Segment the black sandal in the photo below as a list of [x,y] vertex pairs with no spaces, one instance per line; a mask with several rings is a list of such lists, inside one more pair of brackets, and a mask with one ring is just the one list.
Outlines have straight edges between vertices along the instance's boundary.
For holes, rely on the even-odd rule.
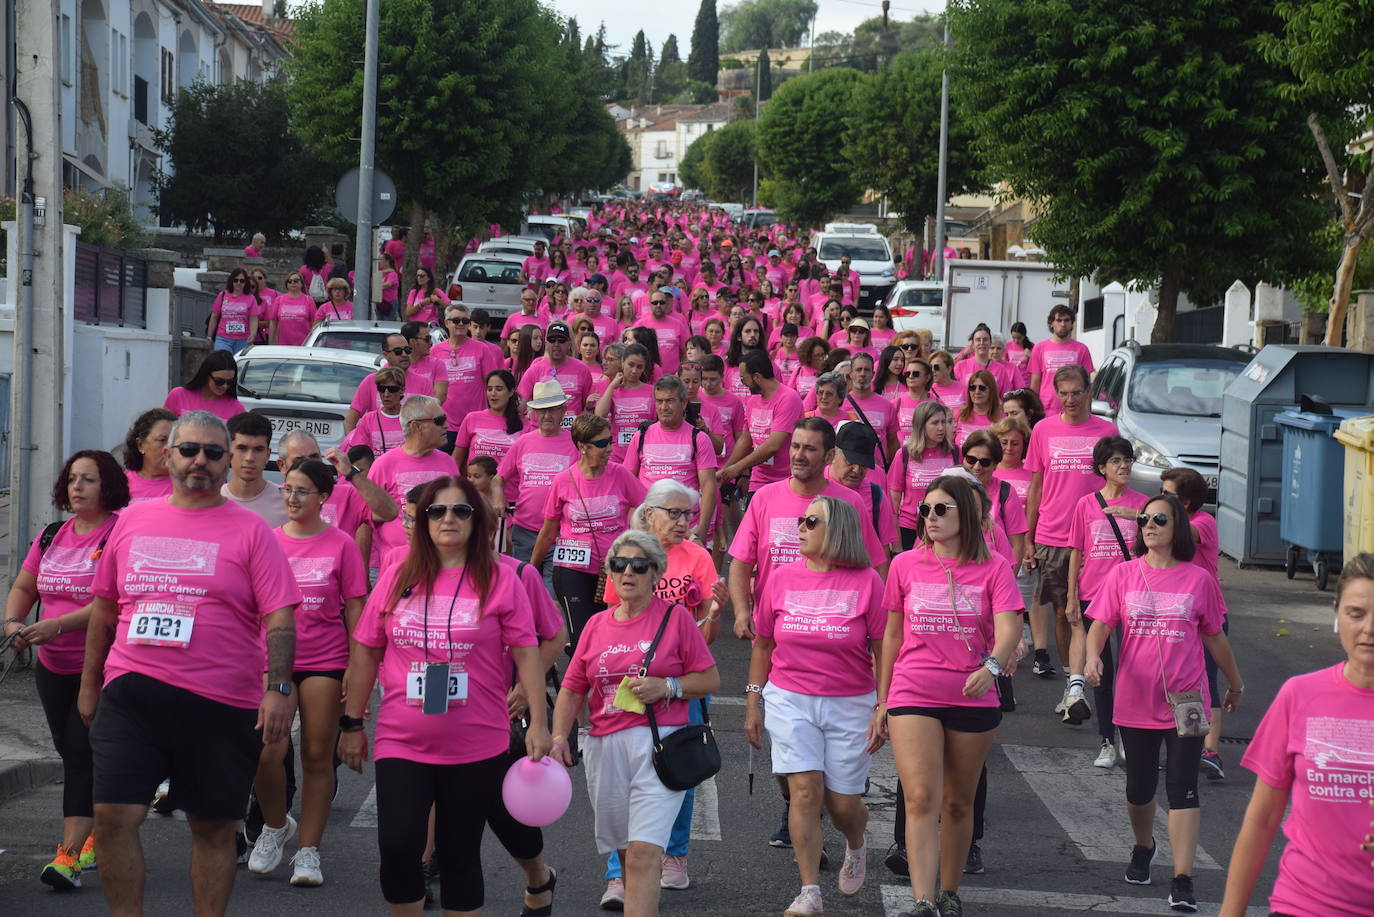
[[[546,883],[539,887],[526,887],[526,894],[537,895],[545,893],[553,894],[557,881],[557,872],[549,866],[550,878]],[[523,905],[520,917],[551,917],[553,910],[553,901],[547,905],[537,908],[531,908]]]

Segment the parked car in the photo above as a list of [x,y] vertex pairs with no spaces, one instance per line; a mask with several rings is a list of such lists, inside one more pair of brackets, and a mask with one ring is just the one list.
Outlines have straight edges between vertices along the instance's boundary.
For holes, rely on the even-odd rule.
[[859,274],[860,286],[858,306],[866,313],[886,297],[896,280],[896,264],[887,240],[874,224],[833,222],[825,225],[822,232],[815,235],[812,241],[817,250],[817,257],[832,273],[840,266],[842,257],[849,257],[851,269]]
[[493,324],[497,324],[519,309],[520,295],[526,286],[521,280],[522,256],[508,253],[479,251],[465,256],[452,276],[448,290],[449,298],[471,308],[484,308],[492,315]]
[[898,331],[917,330],[926,330],[930,332],[936,349],[943,347],[945,323],[943,297],[943,284],[937,281],[911,280],[901,280],[896,282],[882,302],[892,316],[894,329]]
[[766,229],[776,224],[778,220],[776,213],[769,209],[744,209],[738,218],[740,229],[746,231],[756,231]]
[[[396,321],[368,320],[349,320],[337,322],[326,321],[312,329],[302,346],[344,350],[371,355],[379,354],[384,339],[387,335],[399,333],[403,323]],[[440,328],[431,328],[431,343],[439,343],[447,337]]]
[[280,436],[302,428],[316,437],[323,451],[338,446],[344,438],[344,419],[358,387],[367,376],[382,366],[382,356],[375,349],[371,355],[342,348],[255,345],[242,351],[235,357],[238,376],[237,398],[244,407],[266,415],[273,426],[272,451],[275,456]]
[[570,237],[573,230],[578,228],[579,221],[584,228],[586,221],[564,215],[543,214],[527,216],[522,227],[521,235],[542,235],[546,240],[551,241],[557,236]]
[[518,255],[522,258],[533,256],[535,242],[542,242],[547,245],[548,240],[542,235],[525,236],[521,235],[506,235],[487,240],[480,244],[477,251],[481,253],[493,252]]
[[1214,509],[1219,469],[1222,394],[1250,361],[1252,355],[1239,349],[1210,345],[1180,344],[1141,344],[1131,341],[1111,352],[1095,376],[1091,391],[1092,412],[1115,422],[1122,436],[1134,445],[1136,460],[1131,473],[1131,488],[1148,495],[1159,493],[1161,472],[1170,467],[1185,466],[1196,469],[1207,481],[1209,509]]

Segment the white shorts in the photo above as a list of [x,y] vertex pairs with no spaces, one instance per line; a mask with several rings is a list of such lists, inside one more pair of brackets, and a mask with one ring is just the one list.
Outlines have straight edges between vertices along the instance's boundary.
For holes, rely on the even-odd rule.
[[876,692],[855,696],[836,697],[807,695],[783,689],[771,682],[764,687],[765,723],[771,742],[772,768],[775,774],[788,774],[812,771],[823,772],[826,789],[836,793],[858,796],[864,791],[872,756],[866,751],[867,733],[876,698]]
[[[686,791],[668,790],[659,778],[652,764],[652,733],[647,725],[633,727],[602,736],[585,737],[583,749],[589,794],[594,816],[594,828],[598,851],[602,854],[625,849],[629,842],[643,842],[666,848]],[[660,737],[678,730],[680,726],[659,726]]]

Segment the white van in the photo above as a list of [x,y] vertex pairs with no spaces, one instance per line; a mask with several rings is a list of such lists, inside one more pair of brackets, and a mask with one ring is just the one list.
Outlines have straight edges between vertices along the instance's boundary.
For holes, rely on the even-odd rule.
[[827,223],[823,230],[813,238],[812,243],[816,248],[818,258],[832,273],[839,268],[842,257],[849,257],[851,270],[857,272],[860,278],[859,308],[869,314],[873,307],[884,299],[896,281],[895,262],[887,240],[872,223]]

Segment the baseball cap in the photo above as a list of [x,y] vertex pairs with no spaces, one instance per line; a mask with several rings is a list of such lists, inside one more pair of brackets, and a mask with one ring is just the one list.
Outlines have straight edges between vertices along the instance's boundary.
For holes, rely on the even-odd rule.
[[781,252],[776,249],[772,249],[768,251],[768,257],[781,257]]
[[849,421],[840,425],[836,432],[836,446],[849,462],[871,469],[875,467],[874,454],[878,444],[875,435],[868,426],[860,422]]
[[683,259],[683,253],[677,250],[673,250],[669,258],[675,263],[680,263]]
[[607,279],[602,273],[596,273],[591,275],[587,279],[587,285],[590,287],[599,283],[604,284],[608,283]]
[[545,340],[552,340],[559,336],[564,340],[570,340],[571,334],[570,328],[565,322],[559,321],[554,321],[549,324],[545,333]]

